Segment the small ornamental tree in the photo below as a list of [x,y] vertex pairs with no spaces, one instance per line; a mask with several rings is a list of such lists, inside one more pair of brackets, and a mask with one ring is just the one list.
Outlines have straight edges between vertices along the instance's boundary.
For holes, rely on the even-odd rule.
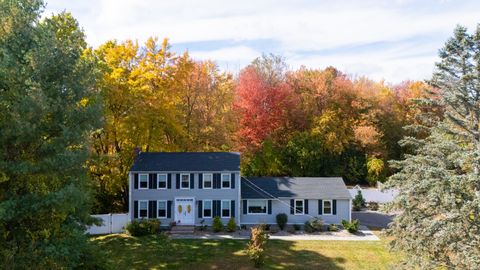
[[285,230],[284,229],[288,221],[288,217],[285,213],[281,213],[276,216],[276,220],[277,224],[281,230]]
[[360,211],[365,205],[365,199],[364,199],[362,194],[360,190],[357,193],[357,194],[352,201],[353,209],[355,211]]
[[219,232],[223,230],[223,224],[219,216],[215,216],[213,220],[212,228],[214,232]]
[[265,230],[263,225],[259,225],[251,228],[251,235],[250,240],[246,249],[246,251],[249,257],[254,263],[255,267],[257,268],[261,267],[264,263],[265,255],[264,256],[265,250],[265,246],[269,237]]
[[237,225],[234,218],[230,218],[227,224],[226,229],[229,232],[235,232],[237,228]]

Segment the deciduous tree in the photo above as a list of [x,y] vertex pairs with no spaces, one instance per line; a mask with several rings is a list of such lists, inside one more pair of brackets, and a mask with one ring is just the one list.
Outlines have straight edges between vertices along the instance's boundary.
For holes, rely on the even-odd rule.
[[91,200],[85,166],[88,153],[87,141],[90,132],[98,126],[101,117],[94,85],[94,62],[85,55],[86,43],[77,23],[70,14],[64,13],[40,20],[43,3],[39,1],[0,1],[0,244],[0,269],[30,269],[93,268],[98,266],[85,233],[86,225],[93,222],[90,214]]

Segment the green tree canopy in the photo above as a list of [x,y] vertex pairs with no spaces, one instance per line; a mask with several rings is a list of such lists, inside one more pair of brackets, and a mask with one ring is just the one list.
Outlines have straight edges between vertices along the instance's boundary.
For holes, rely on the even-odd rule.
[[94,264],[84,225],[92,223],[86,171],[84,166],[88,153],[86,142],[90,132],[95,128],[100,118],[94,83],[93,62],[84,56],[86,45],[83,32],[79,30],[77,23],[70,14],[64,13],[39,21],[43,5],[41,1],[7,1],[0,1],[0,268],[28,268],[49,269],[81,267],[86,269]]
[[431,81],[432,85],[440,89],[438,99],[429,100],[427,104],[438,104],[445,108],[444,118],[433,125],[429,122],[418,130],[429,130],[429,136],[418,139],[406,136],[402,144],[413,146],[415,153],[396,163],[400,171],[389,179],[387,187],[397,188],[400,192],[389,208],[400,212],[387,232],[396,238],[392,242],[392,248],[404,251],[406,255],[403,266],[408,269],[418,268],[425,269],[443,268],[448,269],[477,269],[480,264],[480,198],[479,193],[480,177],[479,173],[480,141],[479,135],[480,89],[480,28],[470,35],[464,27],[457,27],[453,36],[440,51],[440,61]]

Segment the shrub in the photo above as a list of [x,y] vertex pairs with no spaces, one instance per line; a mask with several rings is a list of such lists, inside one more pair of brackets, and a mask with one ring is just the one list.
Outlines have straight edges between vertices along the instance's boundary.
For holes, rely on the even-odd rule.
[[223,224],[219,216],[215,216],[217,217],[214,217],[213,221],[212,228],[214,232],[219,232],[223,230]]
[[338,229],[337,225],[333,224],[329,224],[328,227],[328,231],[334,232],[339,230]]
[[142,236],[152,234],[154,234],[160,231],[160,221],[156,219],[143,219],[139,220],[134,220],[127,224],[126,229],[130,235],[135,236]]
[[240,227],[242,230],[246,230],[247,228],[247,226],[246,225],[241,225]]
[[352,201],[352,207],[354,211],[360,211],[365,205],[365,199],[364,199],[362,194],[360,190],[359,190],[357,194],[353,200]]
[[373,211],[377,211],[379,208],[379,204],[377,202],[371,201],[372,202],[368,202],[368,209]]
[[288,215],[284,213],[283,213],[276,215],[276,220],[278,227],[279,225],[280,230],[284,230],[285,227],[288,221]]
[[307,233],[309,233],[321,231],[323,230],[323,220],[315,217],[305,222],[304,229]]
[[251,230],[251,235],[250,240],[246,249],[247,254],[257,268],[264,264],[265,250],[265,246],[269,237],[265,231],[262,225],[255,226]]
[[359,223],[358,219],[356,219],[351,222],[349,222],[346,220],[342,220],[342,225],[349,233],[353,233],[357,232],[359,227]]
[[304,225],[304,231],[308,233],[313,233],[314,231],[314,229],[309,222],[310,221],[306,221]]
[[227,224],[226,229],[229,232],[235,232],[237,228],[237,225],[234,218],[230,218]]
[[293,224],[293,227],[295,231],[299,231],[301,228],[302,227],[298,224]]

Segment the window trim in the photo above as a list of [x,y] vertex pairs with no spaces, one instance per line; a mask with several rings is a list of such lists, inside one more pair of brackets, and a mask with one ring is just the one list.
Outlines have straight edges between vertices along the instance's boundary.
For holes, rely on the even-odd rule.
[[[202,189],[213,189],[213,174],[211,173],[203,173],[202,176]],[[210,182],[209,180],[210,184],[211,182],[210,187],[205,187],[205,177],[206,175],[210,175]]]
[[[168,215],[168,204],[167,200],[157,200],[157,211],[156,215],[157,219],[166,219]],[[165,216],[159,216],[159,208],[158,206],[160,202],[164,202],[165,204]]]
[[[322,203],[322,215],[333,215],[333,200],[323,200]],[[325,213],[325,203],[326,201],[330,202],[330,213],[328,214]]]
[[[231,200],[221,200],[221,213],[220,217],[223,218],[230,218],[231,216]],[[224,216],[223,213],[224,208],[223,207],[223,202],[228,202],[228,206],[229,214],[228,216]]]
[[[148,220],[149,216],[149,201],[147,200],[138,200],[138,207],[137,211],[138,211],[137,215],[139,219],[147,218]],[[140,213],[141,209],[141,204],[142,202],[146,202],[147,206],[146,209],[147,213],[145,217],[141,217]]]
[[[168,175],[163,173],[159,173],[161,174],[157,174],[157,189],[167,189],[168,187]],[[160,177],[158,176],[162,175],[165,176],[165,186],[164,188],[160,188],[159,181],[160,183]]]
[[[139,174],[139,176],[138,181],[139,181],[138,185],[138,189],[143,189],[141,190],[149,189],[149,174],[141,173],[143,174]],[[144,175],[146,176],[146,180],[147,186],[146,188],[142,188],[141,185],[141,176]]]
[[[190,174],[184,174],[180,174],[180,189],[190,189]],[[186,175],[188,178],[188,187],[183,187],[182,183],[183,181],[183,176]]]
[[[229,174],[222,173],[221,176],[221,189],[231,189],[231,175]],[[223,176],[226,175],[227,175],[229,180],[228,181],[228,187],[223,187]],[[227,182],[226,180],[225,182]]]
[[[202,203],[202,217],[205,218],[213,218],[213,201],[211,200],[203,200]],[[206,201],[210,202],[210,216],[205,216],[204,213],[205,206],[205,202],[208,202]]]
[[[305,215],[305,201],[302,199],[295,199],[294,202],[294,215]],[[302,203],[302,211],[301,213],[297,213],[297,201],[301,201]]]
[[[268,200],[266,199],[247,199],[247,215],[268,215],[269,210],[268,205]],[[264,201],[266,205],[266,212],[264,213],[250,213],[249,209],[250,203],[250,201]]]

